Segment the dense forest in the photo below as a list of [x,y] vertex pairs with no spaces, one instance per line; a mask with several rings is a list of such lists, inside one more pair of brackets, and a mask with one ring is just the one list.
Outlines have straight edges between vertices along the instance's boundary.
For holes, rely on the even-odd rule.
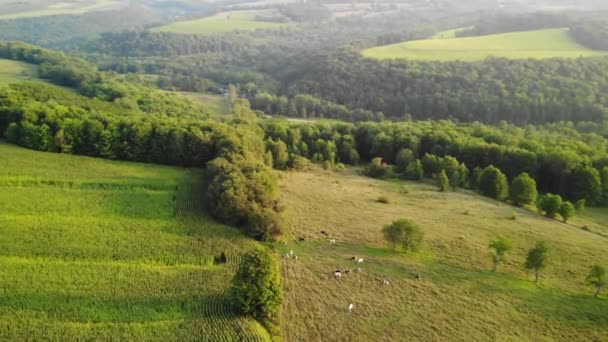
[[[281,39],[272,45],[237,35],[210,37],[130,32],[104,35],[101,40],[88,44],[85,51],[100,51],[86,53],[87,58],[100,64],[102,69],[120,72],[150,73],[161,75],[159,86],[188,91],[213,90],[233,84],[241,84],[242,95],[250,100],[254,109],[262,110],[269,114],[311,118],[330,118],[351,121],[390,119],[450,119],[463,122],[481,121],[487,123],[497,123],[504,120],[520,125],[565,121],[586,121],[601,122],[608,114],[606,93],[607,83],[600,71],[606,69],[608,61],[603,58],[530,60],[512,60],[493,58],[473,63],[457,62],[379,61],[362,58],[354,45],[340,49],[334,48],[320,49],[326,42],[303,42],[301,47],[291,40],[300,30],[282,29],[271,33],[293,43],[282,45]],[[411,31],[412,38],[425,36],[423,32]],[[158,56],[142,58],[147,54]]]

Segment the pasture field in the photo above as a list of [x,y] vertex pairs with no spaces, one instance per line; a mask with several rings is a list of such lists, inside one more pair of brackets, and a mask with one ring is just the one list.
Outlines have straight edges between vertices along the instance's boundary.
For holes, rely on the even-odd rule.
[[231,12],[223,12],[212,16],[194,20],[186,21],[179,21],[163,26],[150,29],[156,32],[167,32],[183,34],[195,34],[206,35],[217,34],[234,31],[249,31],[264,28],[278,28],[291,24],[281,23],[256,21],[255,16],[264,11],[233,11]]
[[204,108],[209,111],[219,115],[228,114],[229,112],[229,108],[227,99],[223,96],[219,95],[204,93],[184,92],[180,92],[181,95],[186,97],[192,101],[192,102],[200,104]]
[[[144,164],[110,161],[85,157],[36,152],[0,143],[0,307],[0,340],[97,340],[262,341],[270,339],[268,334],[256,321],[235,315],[224,294],[242,252],[255,248],[255,243],[241,235],[237,230],[215,223],[204,216],[199,171]],[[223,252],[229,257],[226,264],[214,264],[214,258]]]
[[[326,340],[375,341],[381,336],[383,341],[491,340],[496,341],[601,341],[608,335],[608,292],[594,299],[593,290],[584,281],[593,262],[608,266],[608,238],[580,228],[586,224],[594,229],[604,225],[590,210],[586,216],[566,224],[462,190],[442,194],[430,183],[376,180],[356,175],[351,169],[341,174],[317,170],[313,172],[281,172],[281,190],[292,230],[288,245],[279,247],[285,251],[293,249],[299,260],[281,258],[285,298],[282,317],[284,339],[288,341],[322,341]],[[425,232],[425,242],[420,251],[406,255],[392,250],[383,240],[381,228],[399,218],[408,218],[419,224]],[[538,239],[547,241],[551,248],[548,266],[539,285],[533,283],[533,273],[525,271],[523,266],[526,253]],[[492,273],[488,242],[500,234],[514,241],[514,248],[505,264]],[[348,273],[338,280],[333,277],[333,270],[362,267],[362,273]],[[349,259],[354,255],[365,260],[357,265]],[[388,197],[390,204],[376,202],[380,196]],[[330,245],[327,238],[336,238],[336,245]],[[389,279],[390,285],[382,286],[382,279]],[[351,314],[347,309],[350,303],[355,305]],[[511,218],[514,211],[517,220]]]
[[362,51],[363,56],[378,59],[400,59],[450,61],[454,60],[471,61],[482,60],[490,56],[514,59],[522,59],[531,58],[540,59],[560,57],[565,58],[591,57],[608,55],[608,52],[591,50],[577,43],[571,38],[567,29],[549,29],[472,37],[456,38],[434,39],[405,42],[367,49]]
[[33,65],[17,61],[10,60],[4,59],[0,59],[0,86],[19,82],[24,80],[28,80],[37,77],[37,67]]
[[[33,3],[25,2],[13,2],[4,4],[0,3],[0,20],[14,19],[36,17],[56,15],[78,15],[93,11],[113,9],[122,6],[125,2],[110,0],[76,0],[78,1],[56,2],[38,1]],[[14,8],[14,4],[28,4],[27,8],[20,9]],[[10,12],[3,12],[8,10]]]

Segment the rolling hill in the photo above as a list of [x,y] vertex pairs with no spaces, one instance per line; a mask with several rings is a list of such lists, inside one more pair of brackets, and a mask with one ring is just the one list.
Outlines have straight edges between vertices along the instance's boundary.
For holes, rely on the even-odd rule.
[[435,39],[412,41],[371,48],[361,52],[364,56],[377,59],[401,59],[450,61],[454,60],[471,61],[482,60],[490,56],[514,59],[523,59],[530,58],[541,59],[558,57],[567,58],[590,57],[608,55],[608,52],[591,50],[575,42],[570,36],[567,29],[547,29],[541,30],[460,38]]
[[255,17],[260,11],[236,11],[232,12],[223,12],[212,16],[194,20],[186,21],[179,21],[163,26],[151,29],[154,32],[167,32],[183,34],[190,34],[205,35],[216,34],[234,31],[247,31],[265,28],[276,28],[285,26],[290,24],[271,22],[256,21]]

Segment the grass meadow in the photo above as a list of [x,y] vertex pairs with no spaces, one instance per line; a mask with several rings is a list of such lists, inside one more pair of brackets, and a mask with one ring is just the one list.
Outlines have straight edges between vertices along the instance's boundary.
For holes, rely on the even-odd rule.
[[233,31],[249,31],[258,29],[277,28],[289,25],[284,23],[268,22],[256,21],[254,16],[261,11],[234,11],[232,12],[223,12],[212,16],[194,20],[186,21],[179,21],[163,26],[151,29],[152,31],[159,32],[167,32],[183,34],[194,34],[205,35],[218,34]]
[[[484,340],[505,341],[604,340],[608,333],[608,295],[593,298],[593,289],[583,282],[593,262],[608,265],[608,238],[599,234],[607,221],[590,208],[584,216],[566,224],[462,190],[446,193],[439,193],[433,184],[401,181],[380,181],[356,175],[350,169],[345,175],[317,170],[313,172],[281,172],[281,188],[291,229],[287,246],[279,245],[283,252],[293,249],[299,260],[281,258],[286,298],[283,309],[283,333],[286,341],[316,341],[333,340],[356,341],[391,341]],[[382,238],[381,228],[399,218],[408,218],[418,223],[425,231],[425,242],[420,251],[406,255],[389,247]],[[538,239],[547,241],[551,248],[549,264],[539,285],[534,284],[532,272],[526,272],[523,266],[526,253]],[[488,242],[500,234],[509,237],[515,244],[505,264],[492,273]],[[361,267],[363,272],[344,274],[340,281],[333,278],[333,270]],[[353,256],[366,259],[360,266],[349,259]],[[380,196],[388,198],[388,205],[376,202]],[[327,238],[335,238],[338,244],[330,245]],[[391,282],[387,287],[381,284],[383,278]],[[351,314],[347,309],[350,303],[355,305]],[[581,229],[586,224],[591,231]]]
[[[9,13],[0,14],[0,20],[27,18],[47,16],[58,15],[77,15],[99,10],[107,10],[121,6],[122,2],[120,1],[106,0],[76,0],[78,1],[54,2],[41,1],[33,4],[29,2],[13,2],[6,4],[0,4],[0,9],[11,9]],[[30,5],[27,10],[12,10],[10,7],[16,5]],[[7,8],[3,7],[8,6]]]
[[405,42],[371,48],[361,51],[364,56],[377,59],[399,59],[422,60],[451,61],[455,60],[470,61],[482,60],[490,56],[514,59],[522,59],[531,58],[540,59],[560,57],[567,58],[590,57],[608,55],[608,52],[597,51],[591,50],[577,43],[571,38],[567,29],[548,29],[533,31],[508,33],[483,36],[458,38],[449,38],[449,35],[454,33],[448,31],[444,33],[445,39],[438,37],[433,39]]
[[36,66],[22,62],[4,59],[0,59],[0,86],[19,82],[24,80],[28,80],[37,77],[37,70]]
[[[36,152],[0,143],[0,294],[0,340],[95,340],[264,341],[270,338],[257,322],[234,314],[225,293],[242,253],[255,247],[255,243],[241,235],[238,230],[215,223],[204,216],[199,171],[136,163],[117,162],[84,157]],[[214,258],[223,252],[228,255],[228,263],[215,265]]]
[[183,96],[187,97],[189,99],[193,102],[199,104],[204,108],[216,114],[221,115],[229,113],[229,107],[227,99],[225,96],[206,93],[184,92],[178,92]]

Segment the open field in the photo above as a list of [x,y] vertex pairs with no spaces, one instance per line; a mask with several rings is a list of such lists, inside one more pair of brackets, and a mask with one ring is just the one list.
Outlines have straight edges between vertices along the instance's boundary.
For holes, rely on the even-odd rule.
[[182,95],[188,98],[195,103],[199,104],[206,109],[216,114],[220,115],[229,113],[228,101],[224,96],[204,93],[184,92],[178,92]]
[[[254,247],[255,243],[241,235],[238,231],[206,219],[201,212],[200,171],[142,164],[106,161],[92,158],[35,152],[0,143],[0,256],[0,340],[162,340],[199,341],[268,340],[267,334],[256,321],[234,315],[224,293],[238,263],[240,254]],[[224,252],[229,256],[226,264],[214,264],[214,257]]]
[[[281,259],[286,298],[283,310],[284,337],[288,341],[326,340],[375,341],[381,335],[383,341],[491,340],[502,341],[604,340],[608,333],[608,295],[593,299],[593,289],[583,283],[592,263],[608,264],[608,238],[581,229],[581,225],[602,225],[589,210],[590,218],[575,219],[572,224],[565,224],[485,198],[468,191],[440,193],[433,184],[396,181],[381,181],[355,175],[349,169],[348,174],[282,172],[281,188],[293,234],[284,250],[294,249],[300,260]],[[418,223],[425,230],[425,244],[419,252],[406,255],[391,250],[382,239],[381,228],[402,216]],[[550,261],[539,286],[533,283],[533,274],[522,270],[526,252],[538,240],[546,240],[551,246]],[[490,240],[500,234],[509,237],[515,246],[506,263],[493,274],[487,246]],[[333,270],[361,267],[363,272],[346,274],[339,281],[333,278]],[[337,245],[329,245],[321,230],[337,240]],[[360,266],[349,260],[353,255],[366,260]],[[375,202],[380,195],[390,199],[389,205]],[[381,286],[382,279],[390,280],[390,286]],[[350,315],[346,307],[354,303],[354,310]],[[512,212],[516,212],[517,220],[511,220]]]
[[247,31],[265,28],[276,28],[288,25],[284,23],[267,22],[255,21],[255,16],[262,11],[234,11],[219,13],[212,16],[190,21],[178,21],[164,26],[153,28],[152,31],[159,32],[167,32],[185,34],[199,34],[204,35],[215,34],[233,31]]
[[[76,15],[99,10],[107,10],[119,7],[124,3],[120,1],[106,0],[91,0],[93,1],[79,0],[81,1],[63,2],[51,2],[41,1],[21,10],[18,8],[14,8],[9,12],[3,12],[11,8],[5,5],[19,4],[15,2],[7,4],[0,4],[6,6],[0,6],[0,20],[11,19],[57,15]],[[27,2],[23,2],[23,4],[28,4]]]
[[501,34],[473,37],[422,40],[406,42],[372,48],[362,51],[363,56],[379,59],[403,59],[449,61],[454,60],[471,61],[482,60],[490,56],[517,59],[534,58],[539,59],[559,57],[568,58],[588,57],[608,55],[608,52],[591,50],[576,43],[570,36],[567,29],[549,29],[532,31]]
[[37,77],[37,70],[36,66],[22,62],[4,59],[0,59],[0,86],[13,83],[19,82],[24,80],[28,80]]

